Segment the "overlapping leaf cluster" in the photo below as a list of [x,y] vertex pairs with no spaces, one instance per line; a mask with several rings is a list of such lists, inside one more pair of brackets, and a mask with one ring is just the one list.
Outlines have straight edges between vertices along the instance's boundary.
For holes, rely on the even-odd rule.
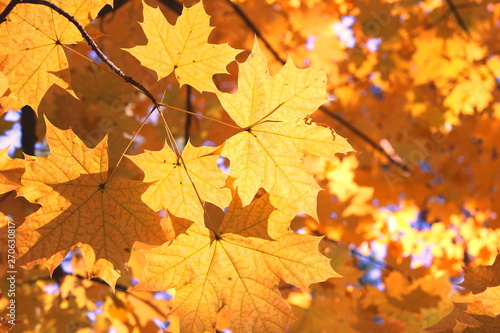
[[[48,13],[58,22],[68,23],[44,7],[20,3],[1,26],[0,105],[13,110],[29,103],[38,113],[37,135],[70,139],[68,143],[49,142],[51,153],[47,158],[10,159],[3,152],[1,181],[5,185],[0,201],[0,210],[28,233],[25,259],[55,267],[52,281],[44,268],[21,269],[18,278],[26,330],[87,331],[149,332],[168,325],[169,332],[198,331],[215,323],[217,329],[282,331],[288,321],[288,332],[420,332],[424,329],[440,332],[496,331],[498,327],[497,258],[500,241],[500,160],[498,152],[500,56],[498,52],[500,4],[495,0],[351,1],[296,0],[204,1],[203,8],[193,1],[155,0],[130,0],[92,20],[105,1],[53,1],[80,21],[108,57],[167,106],[161,114],[153,112],[128,148],[131,137],[151,111],[151,102],[105,67],[69,23],[60,31],[32,11]],[[56,269],[70,243],[55,241],[64,224],[39,220],[42,213],[78,221],[100,211],[98,218],[69,227],[64,239],[82,241]],[[77,168],[78,172],[46,168],[59,155],[71,166],[64,153],[54,147],[74,147],[80,147],[74,161],[88,161]],[[138,234],[150,223],[166,231],[131,247],[130,228]],[[121,221],[123,217],[155,216],[155,220],[143,221],[102,232],[105,221]],[[305,286],[334,275],[323,257],[317,254],[318,239],[307,235],[326,235],[319,245],[341,277]],[[87,158],[107,155],[109,167],[100,169]],[[176,286],[164,292],[132,290],[131,278],[139,279],[137,288],[162,289]],[[68,173],[62,185],[39,177]],[[116,287],[115,294],[101,281],[80,278],[98,275]],[[341,155],[349,148],[341,136],[347,137],[358,154]],[[9,218],[1,216],[0,235],[6,235]],[[35,244],[39,236],[51,241],[49,248]],[[453,287],[465,270],[464,289]],[[114,193],[124,193],[125,202],[113,203]],[[323,68],[327,71],[297,70],[291,59],[299,67]],[[260,307],[266,300],[273,305],[267,314]],[[55,257],[34,259],[59,248]],[[183,313],[196,308],[180,321],[173,313]],[[2,132],[13,125],[8,121],[0,121]],[[182,152],[172,149],[174,140],[183,146]],[[5,294],[0,299],[0,310],[7,304]],[[33,204],[16,194],[23,191]],[[46,129],[44,115],[54,126]],[[172,135],[165,134],[164,117]],[[36,184],[44,193],[26,187]],[[114,170],[125,150],[127,155]],[[1,9],[10,1],[0,0]],[[290,307],[281,303],[280,293]]]
[[[142,182],[117,176],[109,168],[107,136],[93,148],[88,148],[72,130],[60,130],[46,119],[46,138],[50,154],[46,157],[29,157],[21,161],[8,159],[3,151],[5,185],[1,191],[17,190],[18,195],[39,206],[17,229],[18,265],[44,264],[52,274],[71,249],[79,247],[90,277],[99,277],[113,287],[122,273],[127,271],[130,254],[142,255],[133,248],[135,241],[159,247],[144,251],[146,262],[143,275],[135,289],[158,291],[177,288],[173,311],[180,317],[180,330],[198,332],[215,329],[217,313],[225,306],[234,331],[284,331],[294,316],[275,286],[283,281],[305,289],[311,284],[336,276],[327,259],[318,250],[319,238],[295,233],[287,228],[291,220],[299,211],[315,216],[319,186],[303,164],[302,158],[311,154],[332,158],[337,153],[346,153],[353,148],[329,127],[316,125],[308,116],[327,100],[325,72],[309,69],[298,69],[291,60],[273,77],[268,72],[266,59],[256,42],[247,60],[239,65],[238,91],[234,94],[219,92],[211,78],[216,74],[226,72],[226,67],[240,51],[225,45],[209,44],[207,40],[212,29],[201,2],[184,10],[174,26],[169,23],[159,9],[144,3],[142,27],[148,44],[125,49],[161,79],[173,73],[181,86],[187,84],[200,91],[215,93],[226,111],[236,124],[239,133],[230,137],[219,147],[194,147],[188,141],[181,154],[171,139],[161,150],[126,156],[146,174]],[[73,26],[51,10],[35,4],[19,4],[0,28],[4,48],[1,69],[9,84],[2,100],[2,110],[16,109],[27,104],[37,110],[45,93],[55,84],[71,92],[68,62],[64,53],[66,45],[81,42],[81,37]],[[105,4],[75,3],[66,10],[76,17],[96,14],[89,9]],[[168,211],[175,235],[169,239],[160,224],[159,210]],[[222,222],[216,223],[206,209],[207,202],[226,210]],[[230,162],[229,176],[217,167],[218,152]],[[166,123],[168,141],[171,134]],[[51,22],[47,17],[58,17]]]

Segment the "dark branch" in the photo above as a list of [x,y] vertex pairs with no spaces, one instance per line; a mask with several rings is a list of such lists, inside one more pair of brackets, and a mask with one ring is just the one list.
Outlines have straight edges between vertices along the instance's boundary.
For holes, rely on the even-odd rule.
[[22,133],[21,140],[22,149],[25,154],[33,156],[35,155],[35,144],[37,140],[36,131],[36,118],[35,111],[29,106],[24,106],[21,110],[21,129]]
[[413,172],[404,162],[397,160],[387,152],[384,148],[379,145],[372,139],[365,134],[360,130],[351,124],[340,116],[334,113],[325,107],[321,105],[320,110],[330,117],[336,120],[367,143],[383,155],[393,164],[399,168],[406,172]]
[[83,26],[71,15],[60,8],[56,5],[48,1],[42,0],[24,0],[23,3],[42,5],[46,6],[52,9],[56,12],[64,17],[74,25],[78,29],[82,36],[87,42],[92,49],[104,63],[120,77],[126,82],[136,87],[141,91],[152,101],[156,108],[158,108],[158,103],[151,93],[141,84],[134,80],[132,77],[128,76],[109,59],[102,51],[95,42],[89,35],[85,30]]
[[468,28],[454,3],[453,4],[452,0],[445,0],[449,7],[452,13],[460,27],[469,35],[470,35],[470,32]]
[[161,2],[165,5],[175,13],[179,15],[181,15],[183,7],[183,4],[175,0],[158,0]]
[[[323,106],[319,109],[333,119],[336,120],[342,124],[348,129],[358,136],[377,151],[381,153],[394,165],[406,172],[411,172],[408,166],[404,163],[400,161],[395,160],[386,150],[365,134],[360,130],[338,115]],[[227,3],[230,4],[235,11],[240,17],[256,35],[265,45],[268,49],[274,56],[276,60],[283,64],[286,62],[279,56],[277,52],[269,43],[247,16],[243,12],[238,5],[234,3],[230,0],[226,0]]]
[[7,17],[17,4],[18,4],[23,0],[11,0],[9,4],[5,7],[3,11],[0,15],[0,24],[6,21]]
[[[428,24],[424,26],[424,31],[429,30],[435,27],[449,15],[453,13],[456,18],[457,18],[458,13],[458,9],[470,8],[475,7],[482,5],[481,3],[469,3],[457,4],[451,3],[455,9],[457,11],[453,12],[452,11],[451,6],[447,6],[449,7],[441,14],[439,16],[433,23]],[[411,36],[411,38],[414,38],[420,35],[420,33]],[[464,22],[465,29],[466,28],[468,32],[468,29]],[[459,14],[459,20],[461,20],[462,19]]]
[[[190,136],[190,130],[192,122],[192,114],[188,113],[186,115],[186,120],[184,134],[184,143],[186,146]],[[185,106],[187,111],[192,112],[193,110],[191,100],[192,89],[190,85],[186,85],[186,104]]]
[[271,46],[267,40],[260,32],[260,31],[239,7],[239,6],[234,3],[230,0],[226,0],[226,1],[235,11],[240,17],[255,34],[265,45],[270,52],[272,53],[276,60],[283,64],[285,64],[286,61],[282,58],[279,55],[275,49]]

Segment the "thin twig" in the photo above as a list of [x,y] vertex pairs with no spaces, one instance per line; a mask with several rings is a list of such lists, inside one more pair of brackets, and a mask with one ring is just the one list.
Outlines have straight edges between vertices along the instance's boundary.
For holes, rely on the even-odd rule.
[[[406,172],[411,172],[410,168],[403,162],[395,160],[387,151],[359,129],[354,126],[340,116],[334,113],[327,108],[323,106],[319,109],[328,116],[344,125],[345,127],[363,140],[369,145],[386,157],[389,161],[391,163]],[[241,9],[238,5],[229,0],[225,0],[235,11],[246,24],[265,45],[275,58],[278,61],[282,64],[285,64],[285,60],[279,56],[277,52],[260,32],[245,13]]]
[[468,28],[454,3],[453,4],[452,0],[445,0],[454,16],[457,21],[457,22],[462,29],[469,35],[470,35],[470,32]]
[[107,182],[113,177],[117,170],[119,165],[123,159],[125,155],[129,149],[139,133],[145,125],[148,120],[152,114],[152,113],[156,111],[161,113],[159,109],[160,108],[154,107],[148,114],[144,120],[142,122],[138,130],[134,133],[126,147],[117,162],[113,169],[109,175],[106,181]]
[[161,309],[150,301],[138,296],[133,293],[133,291],[125,290],[124,292],[129,296],[133,297],[142,302],[159,314],[166,318],[168,317],[168,313],[164,313],[162,309]]
[[[357,257],[367,261],[380,268],[385,269],[389,271],[397,271],[401,273],[411,281],[413,278],[409,275],[396,267],[390,265],[383,261],[376,259],[369,255],[368,256],[363,254],[357,249],[350,249],[349,252],[352,257]],[[322,237],[326,241],[337,246],[344,242],[332,239],[317,230],[311,230],[311,233],[315,236]]]
[[17,4],[18,4],[23,0],[12,0],[4,9],[0,15],[0,24],[6,21],[7,19],[7,17]]
[[[151,93],[141,84],[139,83],[131,77],[127,75],[109,59],[97,45],[95,42],[85,30],[83,26],[71,15],[56,5],[48,1],[42,0],[25,0],[21,3],[26,3],[46,6],[52,9],[59,14],[64,17],[74,25],[78,29],[82,36],[87,42],[92,49],[103,62],[120,77],[126,82],[136,87],[148,97],[153,103],[156,109],[158,107],[158,103]],[[56,43],[60,43],[58,40]]]
[[285,64],[286,61],[282,58],[279,55],[275,49],[271,46],[267,40],[260,32],[260,31],[253,23],[244,12],[240,9],[238,5],[234,3],[230,0],[226,0],[226,1],[234,10],[247,25],[264,44],[273,55],[280,63]]
[[[145,304],[159,314],[167,318],[168,314],[163,312],[159,307],[148,300],[138,296],[138,295],[134,294],[134,290],[128,290],[128,287],[122,284],[117,283],[115,286],[115,290],[126,294],[137,299]],[[88,278],[78,274],[70,273],[63,272],[63,277],[68,276],[72,276],[81,281],[86,280],[91,282],[97,284],[111,288],[109,284],[100,278],[96,278],[88,279]],[[38,277],[34,279],[27,280],[22,283],[32,285],[38,281],[56,281],[52,277],[48,276],[44,277]],[[109,296],[113,298],[114,294],[110,292]]]
[[[424,31],[429,30],[435,27],[449,15],[451,14],[451,11],[448,7],[448,9],[437,17],[434,21],[434,22],[428,24],[423,27]],[[421,33],[417,33],[417,34],[412,36],[412,38],[418,37],[420,34]]]
[[372,139],[365,134],[360,130],[344,119],[340,116],[332,112],[322,105],[319,109],[327,115],[336,120],[367,143],[383,155],[393,164],[402,170],[406,172],[412,172],[412,170],[402,161],[397,160],[382,147],[379,145]]
[[[458,13],[458,9],[470,8],[475,7],[482,5],[481,3],[470,3],[456,4],[452,3],[452,4],[457,12],[452,12],[451,6],[447,6],[449,7],[443,13],[439,15],[439,17],[435,19],[433,23],[428,24],[423,27],[424,31],[420,32],[416,33],[418,34],[411,35],[411,39],[417,37],[422,33],[427,30],[429,30],[435,27],[449,15],[453,13],[456,18]],[[467,30],[465,31],[469,31],[465,24],[464,25]],[[459,19],[462,20],[462,19],[459,14]]]
[[184,145],[187,145],[190,135],[190,130],[192,122],[192,109],[191,96],[192,90],[191,86],[187,85],[186,86],[186,104],[185,104],[187,112],[186,115],[186,120],[184,134]]
[[160,111],[160,115],[163,121],[167,136],[170,140],[170,144],[172,149],[177,157],[177,162],[181,165],[185,172],[194,190],[198,200],[204,212],[206,217],[206,221],[211,228],[215,235],[217,240],[219,236],[214,224],[211,219],[210,216],[206,210],[205,206],[197,187],[194,182],[188,169],[181,152],[177,144],[170,128],[163,114]]

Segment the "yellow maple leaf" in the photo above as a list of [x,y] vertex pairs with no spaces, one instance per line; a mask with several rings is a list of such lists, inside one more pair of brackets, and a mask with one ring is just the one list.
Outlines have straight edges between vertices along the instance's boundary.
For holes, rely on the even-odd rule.
[[99,275],[113,286],[118,274],[112,270],[121,270],[129,259],[130,249],[136,240],[155,245],[160,245],[167,239],[159,224],[160,217],[139,199],[149,185],[133,180],[107,181],[108,169],[107,137],[93,149],[87,148],[79,138],[70,130],[59,130],[46,120],[47,128],[46,138],[52,154],[47,157],[35,157],[27,164],[25,173],[22,178],[23,186],[17,191],[29,201],[41,205],[39,210],[28,216],[24,224],[18,228],[17,238],[20,255],[19,264],[46,264],[52,272],[72,248],[81,245],[83,255],[92,275]]
[[471,71],[468,79],[465,79],[456,84],[453,89],[446,98],[443,103],[449,110],[446,115],[447,122],[458,123],[460,113],[467,114],[474,114],[474,112],[481,112],[495,99],[491,93],[495,88],[495,81],[486,68],[481,68],[475,71]]
[[201,92],[206,91],[214,92],[218,90],[212,80],[213,75],[219,73],[227,73],[226,66],[235,59],[235,56],[241,51],[232,48],[226,44],[222,45],[209,44],[207,40],[213,28],[209,24],[210,18],[204,11],[202,2],[188,8],[185,6],[174,27],[168,23],[159,8],[153,8],[144,3],[144,21],[141,25],[148,40],[147,45],[139,45],[126,50],[140,60],[142,65],[154,70],[158,75],[160,79],[175,71],[175,75],[181,85],[188,84]]
[[328,99],[326,92],[326,77],[324,72],[311,69],[297,69],[290,58],[274,77],[270,77],[265,57],[256,40],[252,52],[247,61],[240,65],[240,70],[237,94],[217,93],[222,106],[243,131],[226,140],[221,153],[231,161],[230,175],[237,179],[234,185],[238,190],[244,204],[248,204],[260,187],[266,189],[271,195],[273,205],[280,209],[291,205],[301,212],[316,217],[316,208],[317,194],[320,188],[302,163],[301,158],[308,155],[332,157],[337,153],[345,153],[353,149],[344,138],[334,133],[333,129],[313,122],[307,117]]
[[160,247],[144,251],[147,261],[143,277],[136,289],[163,290],[176,287],[174,310],[180,318],[182,332],[201,332],[205,330],[214,330],[217,312],[224,306],[228,308],[228,313],[234,332],[270,332],[285,331],[286,326],[293,318],[292,313],[281,296],[276,286],[281,280],[305,289],[312,283],[338,276],[331,267],[328,259],[319,253],[318,248],[320,238],[307,235],[300,235],[288,230],[282,233],[273,240],[267,235],[268,217],[274,209],[267,194],[253,201],[250,205],[243,207],[238,195],[234,193],[233,200],[228,208],[224,218],[217,230],[207,221],[208,228],[184,219],[174,218],[173,226],[176,230],[177,236],[172,242],[166,243]]
[[229,188],[224,188],[227,177],[217,166],[218,155],[209,155],[216,149],[212,147],[193,147],[189,141],[183,151],[182,155],[185,166],[183,166],[181,161],[166,143],[162,151],[147,151],[142,154],[128,157],[145,172],[145,182],[154,182],[142,196],[143,201],[156,211],[163,208],[167,209],[176,216],[203,223],[204,210],[198,197],[204,201],[208,201],[222,208],[227,207],[232,198]]
[[22,159],[11,159],[8,154],[8,148],[0,149],[0,194],[2,194],[18,188],[21,186],[21,177],[24,171],[26,160]]
[[481,301],[485,308],[487,310],[491,312],[496,316],[500,315],[500,286],[494,286],[496,287],[491,287],[487,288],[484,292],[477,294],[476,297]]
[[[65,18],[46,6],[19,3],[0,26],[0,71],[5,75],[9,82],[9,90],[5,91],[0,84],[0,92],[4,95],[0,97],[0,113],[10,110],[17,110],[26,105],[30,105],[33,109],[37,110],[39,104],[48,89],[55,84],[71,92],[70,85],[70,75],[63,45],[75,44],[83,40],[79,31]],[[54,2],[84,25],[88,24],[101,8],[111,1],[105,0],[93,0],[63,1],[59,0]],[[0,5],[0,11],[4,9],[9,1],[1,0]]]

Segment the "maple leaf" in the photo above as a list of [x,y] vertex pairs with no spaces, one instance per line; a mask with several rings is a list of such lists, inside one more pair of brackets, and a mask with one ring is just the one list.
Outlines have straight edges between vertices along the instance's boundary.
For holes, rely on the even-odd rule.
[[[5,75],[9,82],[9,90],[3,92],[0,98],[0,113],[10,110],[17,110],[28,104],[36,111],[43,96],[52,85],[56,84],[72,93],[70,86],[70,75],[63,45],[75,44],[83,40],[79,31],[65,18],[45,6],[19,3],[8,16],[8,20],[0,25],[0,71]],[[81,24],[86,25],[109,0],[92,0],[65,1],[57,0],[56,4],[76,18]],[[0,4],[0,10],[4,9],[9,1],[2,0]],[[4,90],[0,84],[0,92]]]
[[443,318],[436,324],[426,329],[426,330],[434,332],[454,332],[453,328],[459,323],[464,324],[468,326],[476,327],[481,324],[472,316],[466,312],[467,308],[467,304],[461,303],[454,303],[452,312]]
[[208,91],[213,92],[217,91],[212,79],[213,74],[226,73],[226,67],[240,51],[232,48],[227,45],[208,44],[207,40],[213,28],[209,24],[210,17],[204,11],[202,1],[188,8],[184,7],[182,14],[174,26],[170,25],[161,12],[159,8],[152,8],[143,2],[144,14],[144,21],[141,25],[148,40],[147,45],[139,45],[126,50],[140,60],[142,65],[156,71],[160,79],[175,71],[175,76],[181,85],[188,84],[199,91]]
[[151,250],[143,251],[148,261],[142,278],[136,289],[163,290],[176,287],[174,310],[180,317],[182,331],[193,331],[214,330],[217,313],[223,306],[227,306],[233,332],[266,332],[285,331],[286,326],[294,317],[276,287],[281,280],[305,289],[309,284],[338,276],[331,267],[328,259],[319,253],[318,248],[320,238],[307,235],[300,235],[290,231],[284,232],[274,240],[269,238],[267,231],[268,217],[274,209],[267,193],[244,208],[238,196],[235,192],[233,199],[218,230],[214,231],[188,220],[173,218],[177,236],[173,241]]
[[[458,275],[465,259],[473,266],[493,262],[499,244],[500,208],[498,141],[500,114],[495,78],[500,74],[497,31],[500,6],[493,1],[475,1],[472,7],[450,1],[420,1],[418,6],[380,1],[364,2],[299,0],[239,1],[231,3],[209,0],[187,9],[174,27],[165,23],[179,16],[182,5],[152,9],[135,0],[103,14],[86,29],[94,39],[93,25],[105,32],[97,45],[122,69],[145,87],[170,105],[192,110],[231,126],[211,126],[213,122],[169,112],[166,119],[175,139],[190,135],[192,142],[212,141],[220,144],[235,133],[233,123],[212,94],[176,90],[176,83],[163,90],[157,77],[194,85],[215,91],[212,75],[224,72],[235,55],[220,57],[215,67],[200,71],[190,56],[198,52],[236,52],[212,43],[229,42],[233,47],[250,49],[255,31],[277,60],[287,51],[299,66],[311,64],[325,69],[329,92],[334,90],[337,100],[327,104],[330,111],[314,113],[314,119],[329,124],[344,124],[338,130],[350,130],[363,153],[329,161],[309,155],[331,156],[340,149],[322,149],[323,144],[306,144],[318,134],[320,142],[340,143],[336,135],[311,122],[308,116],[327,99],[324,89],[306,79],[319,71],[295,69],[291,61],[273,78],[257,52],[241,68],[238,96],[224,105],[242,132],[220,147],[231,153],[230,168],[243,203],[233,204],[231,216],[221,228],[224,213],[215,206],[226,206],[229,197],[221,179],[197,198],[178,167],[160,176],[161,163],[141,167],[152,184],[130,193],[138,203],[154,185],[159,189],[144,204],[169,209],[171,214],[161,222],[169,232],[166,250],[175,257],[164,256],[172,276],[166,281],[181,291],[176,311],[183,314],[183,331],[199,331],[216,323],[218,332],[231,326],[230,318],[238,330],[251,330],[263,311],[269,330],[281,331],[289,317],[279,295],[289,299],[300,321],[287,327],[288,332],[414,332],[431,325],[451,310],[450,297],[463,303],[434,330],[440,332],[498,332],[500,325],[499,289],[496,264],[466,271],[464,286],[478,293],[467,296],[449,286],[449,277]],[[47,16],[19,18],[28,8],[43,14],[42,7],[22,1],[0,26],[0,65],[14,68],[7,75],[0,71],[0,104],[15,109],[28,101],[35,106],[52,76],[56,79],[38,107],[38,113],[50,110],[62,129],[70,127],[93,147],[109,132],[108,160],[121,159],[124,146],[152,104],[128,84],[116,85],[120,78],[87,59],[88,45],[59,46],[54,39],[74,31],[69,23]],[[88,268],[111,284],[118,277],[124,258],[116,265],[95,252],[94,245],[78,242],[83,257],[72,263],[73,275],[66,275],[57,293],[49,296],[46,271],[42,268],[18,271],[18,318],[27,319],[26,331],[100,330],[105,321],[106,329],[156,331],[152,318],[170,321],[169,331],[178,332],[178,318],[169,318],[170,305],[155,303],[156,293],[119,293],[107,297],[93,288],[105,289],[96,281],[78,279],[87,274],[86,260],[94,266]],[[316,202],[320,225],[310,216],[295,218],[292,229],[317,235],[324,233],[345,247],[349,279],[333,279],[299,292],[282,285],[274,289],[275,280],[281,280],[266,253],[247,253],[268,243],[282,246],[296,212],[314,213]],[[35,205],[15,195],[24,165],[9,167],[13,160],[0,156],[7,194],[0,197],[0,241],[5,245],[10,216],[18,227]],[[133,141],[133,150],[150,149],[151,160],[161,157],[165,139],[157,133],[164,128],[152,116]],[[51,0],[86,26],[102,6],[101,0],[82,1]],[[55,188],[73,210],[87,192],[63,190],[71,184],[98,179],[98,173],[72,175],[70,180],[40,188],[50,194]],[[359,284],[360,267],[383,266],[365,251],[377,251],[381,245],[388,250],[382,274],[383,291],[371,285],[373,274],[364,275],[368,284]],[[137,64],[150,61],[121,51],[146,41],[146,28],[167,27],[149,40],[148,56],[162,55],[150,70]],[[214,164],[217,152],[194,147],[191,170],[221,175]],[[263,202],[279,209],[253,207],[251,212],[260,213],[258,228],[246,228],[249,204],[264,188],[269,193]],[[67,64],[44,63],[40,60],[52,46],[55,61],[65,60],[64,52],[71,49],[71,85],[80,101],[70,95]],[[123,283],[147,263],[141,255],[128,262],[129,272],[123,272]],[[219,75],[216,84],[227,91],[236,90],[235,75]],[[52,33],[48,25],[54,24],[54,35],[45,35],[47,44],[31,44],[40,32],[28,23],[42,24],[40,30]],[[52,268],[68,250],[61,250],[48,258],[36,259]],[[302,84],[312,95],[282,102]],[[77,240],[87,233],[71,227],[56,230]],[[205,36],[188,53],[175,49],[192,42],[204,30]],[[94,324],[86,317],[97,308],[96,300],[102,301],[102,314]],[[256,299],[251,315],[237,307]],[[202,201],[207,200],[205,229],[201,223]],[[265,285],[265,289],[253,288],[240,292],[244,283]],[[341,30],[352,32],[354,47],[340,34]],[[433,256],[430,267],[412,268],[426,261],[428,252]],[[193,255],[183,261],[181,248],[190,247]],[[88,217],[84,206],[72,216]],[[181,53],[178,60],[165,54],[171,50]],[[113,243],[117,252],[131,245]],[[216,203],[221,188],[226,203]],[[6,116],[1,129],[13,127]],[[1,300],[0,312],[5,312],[8,301]],[[28,163],[33,172],[41,159]],[[174,66],[182,58],[186,71]],[[215,15],[208,21],[202,7]],[[318,197],[316,180],[325,190]],[[4,35],[8,24],[11,30],[20,34]],[[90,228],[100,238],[102,227]],[[209,22],[223,24],[214,31]],[[283,311],[274,318],[273,306]],[[324,253],[334,254],[325,242]],[[0,10],[11,1],[0,0]],[[33,73],[13,66],[37,69]],[[121,167],[114,177],[129,171]],[[243,273],[234,283],[234,271]],[[310,255],[317,254],[317,248],[310,246]],[[35,242],[34,249],[49,245]],[[203,29],[184,30],[201,24]],[[279,68],[279,60],[268,64]],[[286,250],[295,255],[294,245]],[[24,51],[25,45],[38,48]],[[82,40],[76,31],[73,39]],[[42,139],[43,126],[37,132]],[[143,30],[138,22],[144,18]]]
[[471,290],[475,295],[471,295],[464,298],[465,303],[454,303],[454,308],[452,312],[443,318],[436,324],[426,329],[435,332],[447,332],[451,330],[459,332],[466,332],[470,331],[479,332],[497,331],[500,324],[500,284],[498,270],[500,260],[498,255],[491,266],[482,265],[477,267],[464,267],[464,280],[460,285],[467,289]]
[[79,138],[70,130],[61,130],[54,127],[50,122],[46,120],[47,130],[46,138],[52,154],[47,157],[34,157],[27,165],[19,193],[31,202],[42,206],[39,210],[27,217],[26,221],[18,229],[17,237],[20,255],[19,264],[46,264],[53,271],[69,251],[76,246],[81,246],[83,255],[92,275],[99,275],[112,286],[118,276],[112,268],[120,270],[129,258],[130,249],[136,240],[155,245],[161,244],[167,239],[159,223],[159,216],[139,199],[148,186],[142,182],[128,180],[108,181],[108,168],[107,137],[93,149],[87,148]]
[[483,307],[482,303],[477,300],[465,303],[453,303],[454,307],[451,313],[446,316],[434,325],[425,329],[428,331],[444,333],[451,332],[482,332],[486,333],[493,332],[497,332],[500,325],[500,316],[492,314],[489,310]]
[[11,159],[8,154],[8,148],[0,149],[0,194],[2,194],[18,188],[21,186],[21,177],[24,171],[26,160],[22,159]]
[[496,316],[500,315],[500,286],[495,286],[497,287],[490,287],[488,288],[484,291],[483,292],[476,295],[483,305],[484,305],[485,309],[491,312]]
[[337,153],[345,153],[353,149],[343,137],[335,134],[331,128],[313,122],[307,117],[328,99],[326,92],[326,78],[324,72],[311,69],[297,69],[290,59],[273,78],[269,76],[266,59],[256,40],[252,52],[247,61],[240,65],[240,72],[238,82],[238,90],[236,94],[217,93],[222,106],[243,131],[228,139],[224,145],[221,154],[229,159],[231,164],[230,176],[237,178],[233,186],[237,187],[244,204],[248,204],[261,186],[270,193],[273,205],[280,209],[291,204],[301,212],[315,217],[317,196],[320,188],[302,163],[301,158],[310,154],[332,158]]
[[217,166],[218,155],[208,155],[217,149],[210,147],[193,147],[189,141],[182,152],[182,162],[166,143],[162,151],[147,151],[142,154],[128,157],[145,172],[145,182],[157,181],[150,186],[142,196],[143,201],[156,211],[165,208],[176,216],[203,223],[204,210],[199,199],[211,202],[222,208],[227,207],[232,198],[229,188],[224,188],[227,177]]
[[477,267],[464,267],[464,281],[460,285],[465,288],[471,291],[475,294],[482,292],[488,287],[494,287],[500,285],[500,255],[498,255],[494,262],[491,266],[486,266],[482,265]]

